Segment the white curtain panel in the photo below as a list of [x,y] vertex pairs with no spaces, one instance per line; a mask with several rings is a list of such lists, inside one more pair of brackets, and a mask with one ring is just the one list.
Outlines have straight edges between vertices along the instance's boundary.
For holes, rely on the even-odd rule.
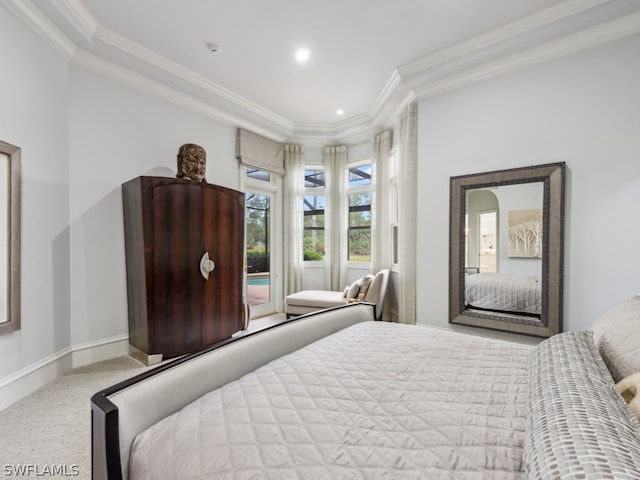
[[303,261],[303,210],[304,188],[305,159],[303,146],[298,145],[284,145],[284,158],[285,170],[283,195],[285,208],[284,227],[284,252],[285,250],[284,282],[285,296],[302,290],[304,268]]
[[400,323],[416,324],[416,243],[417,201],[416,197],[417,187],[417,104],[413,101],[401,114],[399,120],[399,140],[398,149],[400,169],[399,189],[400,193],[399,252],[400,275],[399,282],[399,319]]
[[384,268],[389,268],[392,263],[392,248],[390,232],[390,205],[389,201],[391,197],[390,170],[390,159],[393,135],[392,130],[388,129],[375,136],[372,140],[372,165],[374,184],[374,197],[372,201],[372,211],[371,230],[372,234],[371,245],[371,261],[372,271],[376,272]]
[[347,248],[348,215],[344,212],[348,209],[346,194],[347,188],[347,166],[348,150],[346,146],[330,146],[324,148],[324,159],[327,197],[325,208],[325,244],[327,258],[331,258],[329,267],[326,272],[326,282],[332,291],[342,291],[347,284]]

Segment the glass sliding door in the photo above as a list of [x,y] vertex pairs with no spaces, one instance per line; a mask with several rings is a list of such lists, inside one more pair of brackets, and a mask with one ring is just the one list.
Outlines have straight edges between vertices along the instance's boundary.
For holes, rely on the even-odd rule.
[[250,307],[252,318],[269,314],[275,311],[273,300],[272,255],[272,244],[273,240],[271,218],[272,196],[267,193],[246,192],[246,223],[245,227],[246,237],[246,256],[247,260],[246,291],[247,301]]

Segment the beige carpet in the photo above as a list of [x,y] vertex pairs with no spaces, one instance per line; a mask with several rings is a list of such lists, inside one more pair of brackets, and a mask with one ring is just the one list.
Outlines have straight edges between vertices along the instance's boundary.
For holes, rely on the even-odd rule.
[[[142,372],[149,368],[131,357],[125,356],[74,370],[0,412],[0,478],[74,478],[91,479],[90,397],[95,393],[111,385]],[[249,331],[279,322],[284,318],[284,313],[250,321]],[[42,475],[49,469],[65,468],[68,475]],[[31,475],[26,475],[18,473],[17,468],[31,468]]]
[[[128,355],[118,358],[77,369],[63,376],[0,412],[0,475],[7,478],[68,478],[61,475],[40,475],[32,470],[30,475],[21,475],[15,470],[6,470],[16,468],[20,465],[33,466],[40,474],[46,469],[61,465],[65,466],[67,472],[79,472],[74,478],[91,479],[90,444],[90,396],[100,390],[143,371],[148,368]],[[14,473],[7,476],[8,471]]]

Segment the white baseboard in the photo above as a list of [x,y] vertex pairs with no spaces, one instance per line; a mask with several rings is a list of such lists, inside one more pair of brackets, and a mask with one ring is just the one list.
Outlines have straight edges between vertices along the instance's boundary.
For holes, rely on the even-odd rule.
[[120,335],[118,336],[68,347],[60,351],[17,371],[12,374],[0,379],[0,411],[4,409],[50,382],[73,369],[124,355],[129,354],[128,335]]
[[76,368],[88,365],[113,358],[129,354],[129,336],[127,334],[92,342],[88,342],[72,347],[72,368]]

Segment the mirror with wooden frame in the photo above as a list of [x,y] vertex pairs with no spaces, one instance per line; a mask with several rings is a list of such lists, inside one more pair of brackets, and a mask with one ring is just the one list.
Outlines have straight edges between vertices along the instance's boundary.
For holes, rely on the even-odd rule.
[[562,331],[565,164],[560,162],[527,167],[451,177],[450,182],[450,280],[449,319],[450,323],[543,337],[549,337]]
[[20,148],[5,142],[0,141],[0,242],[5,246],[4,253],[0,254],[0,334],[9,333],[20,329],[21,321],[21,307],[20,302],[21,282],[20,259],[21,215],[21,152]]

